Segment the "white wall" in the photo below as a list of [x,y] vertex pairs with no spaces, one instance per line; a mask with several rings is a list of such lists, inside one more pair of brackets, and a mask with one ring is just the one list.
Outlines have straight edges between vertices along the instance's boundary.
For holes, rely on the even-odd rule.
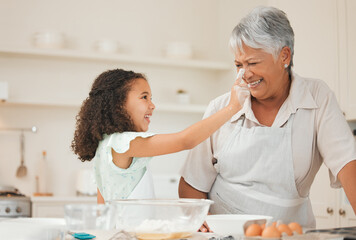
[[[151,85],[155,102],[173,102],[176,89],[185,88],[190,92],[193,103],[206,104],[212,99],[229,89],[234,75],[233,60],[228,48],[228,39],[233,27],[252,7],[266,3],[268,1],[214,0],[134,0],[130,1],[120,0],[96,1],[92,0],[62,1],[33,0],[29,1],[11,0],[0,0],[0,27],[1,31],[0,47],[30,48],[32,37],[35,32],[45,30],[55,30],[65,33],[68,40],[68,48],[86,51],[92,50],[96,40],[103,38],[117,40],[120,44],[122,53],[140,56],[162,56],[165,45],[173,41],[185,41],[191,43],[194,49],[194,58],[216,60],[231,62],[232,70],[219,74],[207,71],[179,68],[164,68],[125,64],[119,66],[109,62],[96,63],[89,61],[80,61],[14,57],[0,56],[0,81],[7,81],[9,85],[9,100],[46,103],[79,104],[86,97],[93,79],[104,70],[116,67],[131,69],[147,74]],[[0,132],[0,185],[13,185],[29,196],[35,191],[35,177],[37,164],[43,150],[47,150],[49,166],[49,189],[56,195],[75,195],[75,175],[79,169],[92,167],[90,163],[81,163],[69,149],[74,130],[75,117],[79,109],[75,107],[57,107],[45,106],[0,104],[0,127],[29,127],[36,125],[39,129],[38,134],[26,133],[25,162],[28,169],[28,176],[20,179],[15,177],[16,170],[20,162],[19,143],[19,132]],[[157,112],[152,119],[151,131],[162,133],[178,131],[199,120],[203,114],[193,114]],[[187,153],[186,152],[158,157],[152,161],[151,168],[154,174],[177,174]]]

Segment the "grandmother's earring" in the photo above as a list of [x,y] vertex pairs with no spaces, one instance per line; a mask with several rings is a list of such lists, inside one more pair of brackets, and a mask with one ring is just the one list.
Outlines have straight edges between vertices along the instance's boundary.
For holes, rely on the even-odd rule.
[[287,68],[288,66],[288,64],[284,64],[284,68]]

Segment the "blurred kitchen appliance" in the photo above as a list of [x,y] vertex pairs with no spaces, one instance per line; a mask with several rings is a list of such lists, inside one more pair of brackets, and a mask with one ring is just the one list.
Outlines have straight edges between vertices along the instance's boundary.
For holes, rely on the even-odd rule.
[[76,192],[77,196],[96,196],[97,192],[97,187],[95,181],[94,170],[92,169],[82,169],[77,173],[76,186]]
[[30,217],[31,215],[31,202],[29,197],[27,197],[19,192],[19,190],[13,187],[9,186],[0,186],[0,217],[10,218],[19,217]]
[[1,81],[0,84],[0,101],[4,102],[4,101],[8,100],[8,83],[3,81]]

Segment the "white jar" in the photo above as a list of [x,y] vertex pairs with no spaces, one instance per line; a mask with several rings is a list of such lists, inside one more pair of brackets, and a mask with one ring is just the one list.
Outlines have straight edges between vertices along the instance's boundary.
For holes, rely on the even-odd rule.
[[187,42],[172,42],[168,44],[167,45],[165,51],[166,57],[176,59],[191,59],[193,55],[193,50],[191,44]]
[[65,46],[65,37],[63,33],[55,31],[41,31],[43,32],[38,32],[34,33],[33,38],[33,43],[35,47],[42,48],[57,49],[66,47]]
[[113,53],[118,51],[118,44],[115,40],[107,39],[102,39],[95,42],[94,47],[97,51],[107,53]]

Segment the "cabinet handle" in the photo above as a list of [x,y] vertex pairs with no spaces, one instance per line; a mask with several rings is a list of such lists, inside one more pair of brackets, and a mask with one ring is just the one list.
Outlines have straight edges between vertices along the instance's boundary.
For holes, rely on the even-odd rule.
[[332,215],[333,213],[333,208],[329,207],[326,209],[326,210],[328,214]]
[[339,209],[339,213],[341,216],[345,216],[346,214],[345,210],[341,209]]

